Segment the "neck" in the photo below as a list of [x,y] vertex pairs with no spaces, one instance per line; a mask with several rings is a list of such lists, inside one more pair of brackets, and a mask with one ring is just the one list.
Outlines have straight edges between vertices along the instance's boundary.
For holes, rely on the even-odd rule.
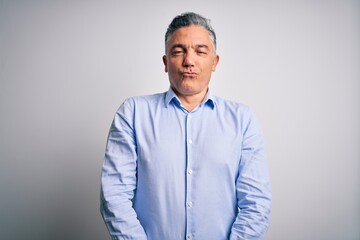
[[204,99],[206,95],[207,91],[207,88],[206,90],[197,94],[186,95],[182,94],[179,93],[175,91],[176,94],[179,99],[184,107],[190,112],[198,106]]

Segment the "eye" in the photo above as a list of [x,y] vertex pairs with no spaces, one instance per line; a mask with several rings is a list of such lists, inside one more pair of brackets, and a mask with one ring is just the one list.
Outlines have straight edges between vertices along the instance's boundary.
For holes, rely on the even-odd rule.
[[176,48],[171,51],[171,55],[177,56],[180,55],[184,54],[184,50],[180,48]]
[[196,50],[196,53],[199,55],[207,55],[208,53],[207,49],[203,48],[200,48]]

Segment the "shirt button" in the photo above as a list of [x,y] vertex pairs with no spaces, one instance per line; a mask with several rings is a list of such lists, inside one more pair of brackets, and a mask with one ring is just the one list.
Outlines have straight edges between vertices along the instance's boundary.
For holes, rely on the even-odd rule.
[[187,203],[188,207],[192,207],[193,203],[190,201]]
[[193,142],[192,139],[189,139],[188,142],[190,144],[194,143]]
[[190,232],[188,235],[187,233],[187,238],[190,239],[192,238],[192,234]]
[[193,171],[190,169],[188,170],[188,174],[192,174]]

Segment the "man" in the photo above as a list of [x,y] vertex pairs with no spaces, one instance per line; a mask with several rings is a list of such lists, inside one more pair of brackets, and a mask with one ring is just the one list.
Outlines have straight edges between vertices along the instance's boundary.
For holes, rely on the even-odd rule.
[[167,30],[165,38],[166,55],[162,58],[169,78],[170,87],[167,92],[155,95],[129,98],[121,106],[115,116],[109,133],[102,173],[101,212],[112,239],[159,240],[177,240],[186,239],[209,240],[262,239],[268,227],[271,199],[267,165],[264,153],[263,138],[256,119],[248,107],[222,99],[211,94],[208,87],[212,72],[216,69],[219,57],[216,53],[216,36],[208,20],[195,13],[186,13],[174,18]]

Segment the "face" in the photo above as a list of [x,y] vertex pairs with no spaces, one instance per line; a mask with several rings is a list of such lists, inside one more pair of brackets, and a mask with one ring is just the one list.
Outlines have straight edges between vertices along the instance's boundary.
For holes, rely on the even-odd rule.
[[172,88],[179,98],[193,96],[205,96],[210,80],[212,72],[215,71],[219,58],[215,53],[214,45],[207,30],[200,26],[192,25],[180,28],[175,31],[168,41],[166,48],[166,54],[163,58],[166,73],[168,72],[170,84]]

